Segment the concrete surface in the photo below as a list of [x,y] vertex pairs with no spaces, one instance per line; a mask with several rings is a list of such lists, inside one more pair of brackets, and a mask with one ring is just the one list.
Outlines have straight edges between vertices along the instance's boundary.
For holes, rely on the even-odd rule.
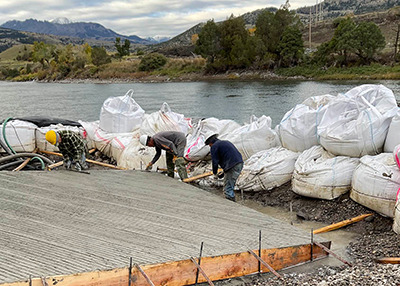
[[258,248],[258,231],[263,230],[263,248],[271,248],[306,244],[310,242],[309,233],[236,203],[160,174],[136,171],[108,171],[92,170],[90,175],[62,170],[47,172],[0,172],[0,283],[16,281],[34,277],[68,274],[128,266],[130,256],[135,263],[146,264],[175,260],[187,259],[191,256],[198,256],[201,242],[204,242],[203,256],[218,255],[245,251],[249,248]]

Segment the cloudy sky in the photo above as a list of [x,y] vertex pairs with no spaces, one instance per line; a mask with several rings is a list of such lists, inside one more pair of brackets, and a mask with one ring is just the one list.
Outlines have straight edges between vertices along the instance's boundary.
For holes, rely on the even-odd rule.
[[[285,3],[285,0],[270,0],[266,1],[256,0],[249,1],[245,0],[201,0],[197,1],[187,0],[144,0],[140,1],[130,0],[19,0],[15,1],[7,0],[0,0],[0,24],[10,20],[25,20],[30,18],[49,21],[57,17],[65,17],[74,22],[95,22],[124,35],[137,35],[141,37],[156,36],[175,36],[197,24],[212,19],[216,21],[224,20],[231,14],[237,16],[258,9],[268,7],[278,7]],[[316,4],[316,0],[290,0],[291,9]]]

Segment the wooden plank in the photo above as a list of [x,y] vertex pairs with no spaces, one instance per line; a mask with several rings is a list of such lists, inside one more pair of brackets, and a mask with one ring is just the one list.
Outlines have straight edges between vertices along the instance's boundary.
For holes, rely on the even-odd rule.
[[317,234],[332,231],[348,225],[362,220],[365,219],[365,218],[374,215],[371,213],[369,214],[364,214],[353,218],[336,223],[329,225],[319,229],[313,231],[314,234]]
[[400,264],[400,257],[384,257],[380,258],[374,260],[377,262],[383,264]]
[[[214,284],[209,278],[202,268],[201,267],[193,258],[193,257],[190,258],[191,260],[195,265],[197,269],[203,276],[206,280],[210,286],[214,286]],[[197,276],[197,271],[196,273],[196,278]],[[198,277],[197,280],[198,282]]]
[[[209,257],[203,257],[201,265],[203,270],[212,281],[253,274],[258,272],[258,260],[253,257],[247,250],[246,252]],[[159,285],[178,286],[191,284],[195,283],[197,268],[190,259],[184,260],[142,266],[143,270],[155,285]],[[125,286],[129,284],[129,267],[115,269],[60,276],[47,277],[46,280],[49,285],[66,286]],[[310,261],[311,257],[311,244],[297,246],[271,249],[263,249],[261,252],[261,258],[277,271],[287,267]],[[132,269],[132,286],[146,286],[149,284],[138,269]],[[327,256],[327,252],[317,245],[314,245],[313,254],[314,259],[322,258]],[[2,286],[29,286],[29,280],[20,282],[0,284]],[[32,286],[43,286],[42,282],[40,278],[34,278],[32,281]],[[206,278],[199,276],[199,283],[206,282]],[[325,247],[330,248],[330,242],[322,243]],[[268,272],[267,267],[261,266],[263,272]]]
[[[211,171],[209,172],[208,172],[198,175],[185,179],[182,181],[186,183],[194,181],[198,179],[199,179],[213,175],[213,172]],[[223,169],[218,169],[218,173],[223,171]]]
[[[250,254],[251,254],[260,262],[271,272],[277,277],[283,281],[284,281],[284,280],[280,274],[275,271],[275,269],[274,269],[267,263],[263,260],[256,254],[251,250],[249,250]],[[260,266],[259,267],[260,269]]]
[[[32,158],[30,157],[26,159],[23,163],[13,170],[14,172],[22,170],[30,161]],[[37,153],[37,149],[38,151],[37,147],[32,153]]]

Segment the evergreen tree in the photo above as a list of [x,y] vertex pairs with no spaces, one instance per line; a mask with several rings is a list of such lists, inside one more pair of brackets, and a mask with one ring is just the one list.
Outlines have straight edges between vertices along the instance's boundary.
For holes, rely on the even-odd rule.
[[220,34],[219,30],[217,26],[213,20],[209,20],[202,29],[198,37],[195,48],[195,53],[200,55],[205,58],[206,58],[209,63],[214,63],[215,60],[221,49],[220,46]]
[[385,39],[380,29],[375,23],[371,22],[361,22],[355,29],[353,33],[354,37],[354,42],[355,44],[354,49],[356,50],[355,54],[360,57],[363,62],[367,64],[370,64],[374,56],[377,52],[385,47]]
[[282,66],[286,67],[298,64],[303,57],[304,53],[304,44],[302,38],[302,34],[298,28],[294,27],[287,27],[284,32],[281,40],[278,46],[278,51],[280,55],[281,61]]

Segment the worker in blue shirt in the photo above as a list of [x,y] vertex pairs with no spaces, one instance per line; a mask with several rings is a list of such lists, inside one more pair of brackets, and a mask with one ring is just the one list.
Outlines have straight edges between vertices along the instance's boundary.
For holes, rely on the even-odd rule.
[[210,146],[211,150],[213,173],[214,175],[218,175],[218,164],[223,170],[223,174],[219,175],[220,177],[224,176],[224,193],[226,198],[233,201],[236,201],[234,190],[235,183],[241,172],[243,167],[243,161],[242,157],[240,153],[234,145],[230,142],[226,140],[219,140],[216,133],[206,138],[205,144]]

